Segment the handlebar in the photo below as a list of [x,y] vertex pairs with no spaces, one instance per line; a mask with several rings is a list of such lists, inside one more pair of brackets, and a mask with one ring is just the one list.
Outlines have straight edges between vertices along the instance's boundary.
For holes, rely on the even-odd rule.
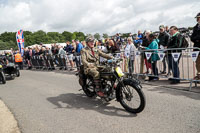
[[119,63],[119,62],[124,60],[120,58],[119,58],[115,58],[107,60],[106,60],[101,63],[105,65],[110,65]]

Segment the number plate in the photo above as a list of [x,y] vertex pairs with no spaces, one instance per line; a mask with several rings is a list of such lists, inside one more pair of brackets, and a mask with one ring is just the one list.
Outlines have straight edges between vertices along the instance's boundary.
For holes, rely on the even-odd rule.
[[0,65],[0,68],[2,68],[2,65]]
[[121,69],[120,67],[116,67],[116,71],[119,77],[125,76],[124,75],[124,74]]

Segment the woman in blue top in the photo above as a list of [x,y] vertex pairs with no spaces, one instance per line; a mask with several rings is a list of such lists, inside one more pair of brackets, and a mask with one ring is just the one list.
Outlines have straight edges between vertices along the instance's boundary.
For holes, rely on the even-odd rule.
[[149,77],[149,80],[159,80],[158,75],[157,60],[159,60],[159,57],[157,53],[158,53],[157,48],[158,50],[158,44],[159,40],[157,39],[156,38],[154,34],[150,34],[148,37],[148,39],[150,43],[148,47],[147,46],[146,50],[150,50],[154,49],[156,50],[150,52],[153,52],[151,56],[151,60],[150,58],[151,61],[152,69],[154,77]]

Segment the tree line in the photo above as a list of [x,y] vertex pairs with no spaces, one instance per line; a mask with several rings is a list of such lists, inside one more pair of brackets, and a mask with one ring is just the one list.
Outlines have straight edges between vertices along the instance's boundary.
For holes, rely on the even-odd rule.
[[[28,31],[24,31],[24,37],[25,47],[36,44],[44,43],[42,44],[60,43],[64,43],[64,42],[73,40],[77,39],[81,41],[85,40],[85,38],[90,34],[86,35],[82,32],[73,32],[65,31],[61,33],[57,32],[47,32],[41,30],[34,32]],[[5,32],[1,34],[0,35],[0,50],[7,50],[11,48],[16,49],[14,50],[18,49],[18,47],[16,41],[16,32]],[[101,35],[99,33],[94,34],[94,36],[98,41],[101,37]],[[103,36],[102,37],[107,38],[108,36],[107,34],[103,34]]]

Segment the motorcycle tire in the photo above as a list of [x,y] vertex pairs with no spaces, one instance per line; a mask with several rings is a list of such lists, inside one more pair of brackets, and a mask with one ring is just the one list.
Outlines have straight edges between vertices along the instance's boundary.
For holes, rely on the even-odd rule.
[[[136,107],[131,107],[127,104],[126,104],[124,100],[123,93],[124,93],[122,88],[124,87],[120,86],[118,91],[115,93],[120,93],[116,95],[119,95],[119,101],[120,103],[125,109],[126,110],[129,112],[134,113],[139,113],[143,111],[145,107],[146,103],[145,96],[142,90],[141,91],[141,86],[132,81],[132,79],[126,79],[124,80],[123,81],[124,86],[129,86],[133,88],[134,91],[135,89],[135,94],[137,94],[138,95],[140,100],[139,105],[139,106],[135,108]],[[136,100],[134,99],[135,95],[134,97],[128,100],[132,101],[130,100]]]
[[16,72],[16,77],[19,77],[20,75],[20,71],[18,69]]
[[5,84],[6,84],[6,80],[5,75],[3,72],[0,72],[0,78],[2,83]]
[[[86,95],[86,96],[91,97],[97,96],[96,95],[95,91],[93,91],[89,89],[90,85],[87,83],[89,80],[90,79],[86,79],[85,83],[82,87],[83,90]],[[91,84],[91,86],[92,86],[92,85]]]

